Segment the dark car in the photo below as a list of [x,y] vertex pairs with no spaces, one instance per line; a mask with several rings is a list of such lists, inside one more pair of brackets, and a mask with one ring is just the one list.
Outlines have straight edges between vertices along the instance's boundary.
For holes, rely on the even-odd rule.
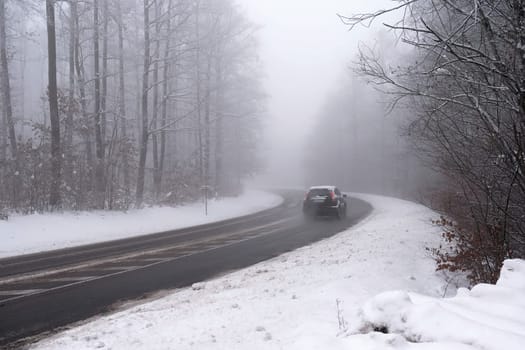
[[303,212],[307,217],[328,216],[334,216],[340,219],[344,218],[346,216],[347,206],[346,194],[342,194],[338,188],[334,186],[314,186],[309,189],[305,196],[303,203]]

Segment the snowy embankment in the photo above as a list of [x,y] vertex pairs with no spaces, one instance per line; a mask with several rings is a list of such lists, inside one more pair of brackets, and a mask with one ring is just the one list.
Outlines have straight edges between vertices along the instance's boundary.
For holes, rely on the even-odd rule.
[[[524,267],[521,261],[509,261],[498,286],[479,286],[470,291],[461,289],[458,297],[443,299],[444,294],[454,294],[455,290],[442,275],[435,273],[435,264],[425,248],[440,245],[440,229],[430,223],[437,215],[425,207],[397,199],[363,195],[374,207],[373,213],[357,226],[333,237],[242,270],[179,290],[160,293],[156,300],[129,307],[118,312],[97,318],[34,344],[33,349],[302,349],[448,349],[452,350],[475,349],[517,349],[515,341],[525,344]],[[374,328],[396,332],[392,335],[373,332]],[[388,292],[372,298],[379,293],[395,289],[405,292]]]
[[[480,349],[493,350],[521,350],[525,348],[525,260],[505,260],[497,285],[479,284],[469,290],[461,288],[453,298],[434,298],[404,291],[385,292],[368,301],[359,312],[350,334],[368,333],[364,335],[349,337],[348,347],[362,349],[413,349],[411,348],[454,350]],[[379,329],[392,334],[369,333]]]
[[281,196],[261,191],[249,190],[237,197],[230,197],[217,200],[210,200],[208,204],[208,216],[204,215],[204,206],[202,202],[176,207],[154,207],[130,210],[126,212],[93,211],[89,212],[70,212],[11,216],[8,221],[0,221],[0,258],[43,251],[112,240],[192,226],[209,223],[232,218],[253,213],[279,205],[282,201]]

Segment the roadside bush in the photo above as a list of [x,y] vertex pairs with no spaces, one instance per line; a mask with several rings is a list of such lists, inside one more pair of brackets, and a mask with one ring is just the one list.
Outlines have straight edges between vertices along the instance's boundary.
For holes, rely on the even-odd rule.
[[439,210],[447,215],[441,215],[439,220],[432,222],[443,229],[442,235],[444,243],[438,248],[430,249],[437,263],[437,270],[459,271],[464,272],[472,285],[483,282],[488,283],[495,283],[499,276],[503,260],[512,255],[505,240],[505,231],[496,217],[493,222],[487,220],[490,216],[481,217],[474,212],[470,206],[466,205],[462,197],[455,193],[443,193],[441,197]]

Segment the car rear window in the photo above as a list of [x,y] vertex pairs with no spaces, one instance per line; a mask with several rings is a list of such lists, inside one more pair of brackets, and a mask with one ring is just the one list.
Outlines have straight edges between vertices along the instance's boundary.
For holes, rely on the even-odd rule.
[[318,196],[328,196],[331,190],[322,188],[320,189],[312,189],[310,190],[308,195],[309,197]]

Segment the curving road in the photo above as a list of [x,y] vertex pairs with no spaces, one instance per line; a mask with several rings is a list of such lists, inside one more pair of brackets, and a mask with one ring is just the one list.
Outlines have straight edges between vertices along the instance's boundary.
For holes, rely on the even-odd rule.
[[301,210],[302,191],[283,191],[284,203],[278,207],[247,216],[206,225],[102,243],[4,259],[0,259],[0,347],[14,348],[28,341],[27,337],[36,336],[110,310],[123,301],[140,298],[163,289],[184,287],[227,271],[251,265],[335,234],[353,225],[368,215],[371,210],[370,204],[351,197],[348,214],[346,220],[326,219],[307,221],[303,219]]

